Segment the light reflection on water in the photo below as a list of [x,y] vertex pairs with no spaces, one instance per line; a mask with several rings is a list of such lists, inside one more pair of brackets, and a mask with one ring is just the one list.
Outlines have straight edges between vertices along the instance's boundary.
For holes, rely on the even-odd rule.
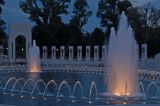
[[[76,81],[82,82],[81,83],[84,89],[84,96],[87,97],[88,97],[91,83],[94,80],[97,87],[98,96],[107,91],[105,83],[105,77],[104,75],[86,74],[65,73],[56,72],[58,73],[56,73],[8,73],[1,73],[0,76],[6,77],[11,78],[9,77],[23,78],[26,80],[30,78],[36,80],[43,79],[43,81],[47,83],[49,81],[54,79],[58,85],[59,86],[62,81],[65,80],[70,85],[72,92]],[[18,92],[13,92],[13,95],[11,95],[7,92],[4,93],[6,93],[4,96],[0,90],[0,96],[1,96],[0,100],[0,104],[10,104],[18,106],[60,106],[95,106],[104,105],[108,104],[107,98],[100,100],[91,99],[90,102],[88,98],[80,98],[82,99],[75,98],[75,99],[59,97],[58,96],[57,100],[55,96],[43,98],[42,95],[38,96],[37,96],[34,94],[31,98],[30,94],[27,94],[23,93],[23,97],[21,98]],[[158,98],[154,100],[150,100],[144,101],[146,100],[142,100],[136,101],[141,104],[144,103],[158,103],[159,98]],[[155,90],[151,90],[149,91],[151,95],[155,95],[156,94]],[[120,101],[115,100],[117,104],[122,104],[125,102],[124,100]],[[148,81],[143,81],[145,89],[149,83]],[[75,94],[79,94],[80,96],[80,90],[77,90]],[[109,104],[114,104],[111,100]],[[28,86],[31,88],[32,90],[32,86]],[[153,86],[151,89],[155,89]],[[65,90],[64,88],[62,91]]]

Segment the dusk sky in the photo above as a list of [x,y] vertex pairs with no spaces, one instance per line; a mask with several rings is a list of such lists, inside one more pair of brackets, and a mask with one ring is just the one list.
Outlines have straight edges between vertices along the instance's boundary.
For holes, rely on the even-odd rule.
[[[3,9],[2,18],[6,21],[6,25],[7,27],[9,23],[23,22],[27,23],[25,22],[29,23],[34,24],[32,23],[28,20],[28,15],[22,12],[22,11],[19,7],[19,2],[22,0],[5,0],[6,2],[6,3]],[[89,19],[88,24],[83,28],[89,31],[92,31],[95,27],[99,27],[99,19],[96,18],[96,13],[98,6],[98,4],[97,6],[99,0],[88,0],[89,5],[91,10],[92,10],[93,14],[92,15]],[[139,6],[140,6],[148,2],[150,2],[157,7],[160,7],[160,0],[129,0],[134,4],[132,5]],[[70,16],[72,15],[70,11],[70,14],[63,16],[63,21],[67,23],[68,21]],[[72,3],[71,2],[69,10],[71,10],[73,6],[72,7]]]

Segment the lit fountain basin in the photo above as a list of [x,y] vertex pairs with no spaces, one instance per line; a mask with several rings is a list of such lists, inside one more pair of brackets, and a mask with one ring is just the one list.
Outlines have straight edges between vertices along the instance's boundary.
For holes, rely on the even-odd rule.
[[107,77],[108,77],[107,82],[108,80],[108,94],[114,97],[123,97],[121,98],[128,97],[126,98],[133,97],[138,97],[142,94],[139,94],[138,84],[137,69],[136,71],[137,66],[138,56],[138,48],[137,43],[134,37],[134,33],[130,25],[128,24],[127,19],[127,18],[124,12],[123,12],[120,17],[120,19],[117,34],[114,28],[111,29],[108,51],[107,63],[106,64],[111,67],[111,69]]
[[32,45],[29,49],[29,60],[28,58],[29,67],[28,68],[30,69],[27,69],[31,71],[29,72],[39,72],[41,70],[40,67],[40,57],[39,59],[40,55],[39,48],[36,44],[35,40],[33,40],[33,44]]
[[[159,103],[160,96],[158,91],[160,86],[158,82],[160,82],[158,80],[152,81],[148,81],[144,80],[140,82],[139,81],[139,86],[140,90],[142,85],[143,86],[145,90],[145,91],[142,91],[142,95],[144,92],[144,96],[139,97],[113,96],[103,96],[103,92],[98,92],[101,90],[100,89],[96,87],[98,86],[96,82],[94,81],[88,82],[90,83],[88,89],[86,89],[82,82],[78,81],[72,84],[68,84],[68,82],[64,80],[64,81],[59,82],[59,83],[53,80],[47,81],[40,79],[29,79],[17,78],[13,77],[5,80],[5,78],[0,78],[1,80],[1,84],[0,82],[1,88],[1,94],[8,96],[16,97],[20,98],[37,99],[39,98],[45,100],[53,100],[59,102],[67,102],[72,103],[76,102],[83,103],[88,104],[86,103],[93,104],[97,104],[95,103],[102,104],[108,104],[106,103],[113,104],[122,104],[125,102],[129,104],[133,104],[138,103],[142,104],[144,103],[149,104],[147,103],[152,103],[153,100],[155,104],[156,103]],[[152,93],[152,91],[154,88],[155,93],[152,95],[151,96],[148,94]],[[83,91],[86,90],[89,92],[86,94],[84,94]],[[51,88],[52,89],[55,88],[55,90],[51,92]],[[77,97],[76,94],[78,91],[79,95]],[[44,85],[44,87],[42,90],[42,85]],[[155,94],[158,94],[157,97]],[[2,81],[4,81],[3,83],[2,85]]]

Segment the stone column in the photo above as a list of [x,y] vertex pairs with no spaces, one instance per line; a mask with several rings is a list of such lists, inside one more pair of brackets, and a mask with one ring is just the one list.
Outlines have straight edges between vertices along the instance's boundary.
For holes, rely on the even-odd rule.
[[94,46],[94,61],[98,61],[99,57],[99,46]]
[[78,61],[82,61],[82,46],[78,46],[77,49],[77,59]]
[[16,60],[16,52],[15,41],[13,41],[12,50],[12,62],[15,62]]
[[28,61],[29,57],[29,50],[32,44],[33,43],[29,43],[31,42],[27,40],[26,47],[26,60],[28,63],[29,59]]
[[69,46],[69,60],[73,60],[73,46]]
[[0,64],[2,64],[3,60],[3,46],[0,45]]
[[63,60],[64,60],[65,56],[65,47],[64,46],[60,46],[60,59]]
[[7,45],[9,45],[8,49],[9,59],[10,63],[16,62],[15,61],[15,42],[13,41],[14,42],[9,42],[9,44]]
[[147,58],[147,44],[142,44],[142,53],[141,57],[142,63],[142,67],[145,67]]
[[107,47],[103,45],[102,48],[102,61],[106,60],[106,51]]
[[57,47],[53,46],[52,45],[51,54],[52,59],[56,59],[56,48]]
[[43,59],[46,59],[47,57],[47,46],[43,46]]
[[141,56],[142,59],[147,59],[147,44],[142,44],[142,56],[141,54],[142,58]]
[[90,61],[90,46],[86,46],[86,61]]

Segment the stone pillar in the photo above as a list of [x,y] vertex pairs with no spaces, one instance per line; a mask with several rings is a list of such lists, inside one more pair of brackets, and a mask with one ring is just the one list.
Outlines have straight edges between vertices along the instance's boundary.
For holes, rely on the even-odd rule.
[[11,38],[9,38],[8,47],[8,53],[9,61],[10,63],[14,63],[15,61],[15,40],[11,41]]
[[86,46],[86,61],[90,61],[90,46]]
[[141,57],[142,63],[142,67],[145,67],[147,58],[147,44],[142,44],[142,53]]
[[64,46],[60,46],[60,59],[63,60],[64,60],[65,56],[65,47]]
[[0,45],[0,64],[2,64],[3,60],[3,46]]
[[16,44],[15,46],[15,41],[13,41],[13,43],[12,47],[13,45],[12,50],[12,62],[16,62],[16,46],[15,48]]
[[147,44],[142,44],[142,53],[141,58],[145,60],[146,58],[147,60]]
[[52,59],[56,59],[56,48],[57,47],[53,46],[52,45],[51,54]]
[[99,57],[99,46],[94,46],[94,61],[98,61]]
[[69,60],[73,60],[73,46],[69,46]]
[[106,60],[106,51],[107,47],[103,45],[102,48],[102,61]]
[[77,59],[78,61],[82,61],[82,46],[78,46],[77,49]]
[[47,46],[43,46],[43,59],[46,59],[47,57]]
[[32,43],[29,43],[31,42],[27,40],[26,47],[26,60],[28,63],[29,59],[29,48],[31,47]]

